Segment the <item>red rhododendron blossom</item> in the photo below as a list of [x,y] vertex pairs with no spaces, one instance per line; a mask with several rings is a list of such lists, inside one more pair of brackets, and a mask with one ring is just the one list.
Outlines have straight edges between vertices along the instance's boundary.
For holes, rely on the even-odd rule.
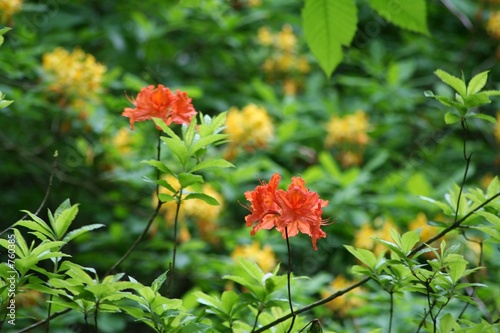
[[282,233],[284,239],[287,233],[289,238],[297,235],[299,231],[310,236],[312,240],[313,249],[317,250],[316,243],[317,239],[326,237],[326,233],[320,227],[326,223],[322,218],[322,208],[328,205],[328,201],[320,199],[318,194],[307,189],[304,180],[299,177],[292,177],[292,183],[286,191],[277,188],[281,177],[274,173],[269,184],[262,183],[253,191],[245,192],[245,197],[252,204],[247,208],[252,212],[245,218],[247,226],[253,226],[251,233],[253,235],[260,229],[271,229],[274,227]]
[[160,84],[157,88],[152,85],[141,89],[136,99],[130,101],[134,104],[135,108],[126,108],[121,116],[129,117],[131,129],[134,129],[134,123],[147,120],[154,118],[160,118],[169,126],[172,122],[178,124],[189,124],[196,111],[186,93],[177,90],[175,94],[168,88]]
[[260,229],[271,229],[276,225],[279,212],[279,207],[276,202],[275,194],[281,178],[279,174],[274,174],[267,185],[264,181],[253,191],[249,191],[245,192],[245,198],[252,204],[249,208],[251,214],[245,216],[246,226],[252,226],[251,235],[254,235]]

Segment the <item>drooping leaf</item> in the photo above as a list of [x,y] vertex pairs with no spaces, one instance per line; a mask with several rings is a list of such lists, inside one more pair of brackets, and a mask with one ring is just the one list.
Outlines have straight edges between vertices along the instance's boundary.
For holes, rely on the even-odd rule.
[[425,35],[429,35],[427,24],[427,18],[426,1],[424,0],[399,1],[389,0],[368,0],[370,6],[381,16],[390,22],[404,29],[421,33]]
[[355,34],[357,22],[357,9],[354,0],[306,0],[302,15],[303,27],[307,43],[326,75],[330,76],[333,71],[343,59],[342,46],[349,46]]

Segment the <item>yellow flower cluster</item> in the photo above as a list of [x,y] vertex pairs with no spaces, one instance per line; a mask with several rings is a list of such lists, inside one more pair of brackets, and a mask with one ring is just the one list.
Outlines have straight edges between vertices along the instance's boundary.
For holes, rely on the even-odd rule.
[[240,257],[241,258],[248,259],[253,261],[265,272],[271,272],[275,268],[276,264],[276,258],[271,246],[267,245],[261,248],[260,243],[255,240],[252,244],[248,245],[238,245],[232,253],[231,256],[236,263]]
[[[364,292],[363,288],[358,288],[353,291],[336,298],[326,304],[328,308],[332,311],[337,313],[341,316],[345,316],[349,310],[360,306],[364,304],[364,300],[361,296]],[[328,290],[323,290],[321,293],[322,298],[325,298],[329,296],[334,292],[344,289],[352,285],[354,282],[349,281],[342,275],[338,275],[331,283]]]
[[[213,188],[210,184],[207,183],[202,185],[200,190],[189,187],[184,189],[184,193],[195,192],[200,192],[208,195],[214,198],[219,202],[218,206],[211,205],[201,200],[193,199],[182,201],[179,213],[178,219],[180,227],[180,235],[179,240],[182,242],[190,239],[191,235],[186,224],[186,219],[190,218],[196,222],[196,226],[201,238],[213,243],[219,241],[214,233],[217,227],[217,219],[223,207],[223,196]],[[168,226],[172,226],[174,222],[177,205],[177,201],[170,201],[163,204],[160,212],[164,213],[165,220]],[[180,190],[180,184],[176,177],[170,175],[163,177],[175,190]],[[172,194],[166,188],[160,187],[160,193]],[[156,195],[153,202],[156,206]],[[187,193],[182,196],[185,197]]]
[[0,23],[5,23],[7,22],[11,19],[13,15],[22,10],[22,1],[20,0],[0,0]]
[[129,127],[123,127],[116,133],[112,140],[113,146],[117,148],[118,152],[122,155],[127,155],[130,153],[133,139],[132,141],[130,134],[130,130]]
[[274,127],[265,107],[260,107],[254,104],[249,104],[240,111],[240,110],[232,106],[227,115],[225,132],[228,134],[231,141],[226,157],[230,159],[236,155],[237,151],[237,147],[241,146],[247,150],[252,150],[256,148],[265,148],[273,137],[274,133]]
[[486,28],[487,31],[490,35],[491,36],[496,39],[500,39],[500,12],[496,11],[498,12],[493,12],[491,13],[487,23]]
[[328,148],[335,146],[340,147],[339,156],[343,166],[359,165],[362,161],[362,152],[369,140],[368,133],[370,126],[368,117],[364,111],[358,110],[353,114],[342,117],[334,116],[331,118],[327,126],[327,136],[325,142],[325,146]]
[[374,238],[379,238],[385,240],[392,241],[390,234],[390,230],[393,229],[397,230],[397,229],[392,220],[389,218],[384,221],[379,218],[374,221],[377,228],[372,227],[369,223],[364,223],[355,235],[354,243],[354,247],[367,249],[373,251],[376,256],[382,253],[387,251],[386,247],[379,243],[374,240]]
[[271,80],[279,79],[283,81],[283,89],[286,95],[295,95],[299,87],[300,75],[307,74],[310,70],[309,62],[306,57],[298,55],[298,46],[296,37],[291,26],[287,24],[283,26],[281,31],[274,35],[268,27],[261,27],[258,32],[258,40],[261,45],[271,48],[271,54],[264,62],[262,68]]
[[71,99],[85,99],[94,97],[96,93],[101,89],[102,78],[107,68],[95,60],[94,56],[87,54],[78,48],[74,49],[71,53],[62,48],[58,47],[52,52],[43,55],[43,68],[50,78],[50,89]]

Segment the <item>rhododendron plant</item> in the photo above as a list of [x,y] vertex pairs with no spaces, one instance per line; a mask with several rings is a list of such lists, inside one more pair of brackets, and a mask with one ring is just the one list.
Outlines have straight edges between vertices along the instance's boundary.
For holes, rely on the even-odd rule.
[[250,203],[249,209],[251,213],[245,217],[246,225],[253,227],[250,234],[254,235],[260,229],[271,229],[274,227],[282,233],[283,238],[296,236],[299,231],[310,236],[312,241],[313,248],[317,250],[316,241],[320,238],[325,238],[326,234],[320,227],[326,223],[322,218],[322,208],[328,205],[328,201],[320,199],[318,194],[309,190],[305,186],[305,181],[300,177],[293,177],[292,182],[286,191],[278,188],[279,182],[282,177],[278,174],[274,174],[271,179],[268,185],[264,181],[253,191],[249,191],[245,192],[245,197]]
[[153,118],[161,118],[169,127],[172,122],[178,124],[189,124],[196,112],[187,93],[177,90],[175,94],[167,87],[160,84],[156,88],[152,85],[142,88],[135,100],[129,99],[134,104],[135,108],[125,108],[122,115],[130,118],[130,123],[131,129],[134,129],[134,122],[149,120]]

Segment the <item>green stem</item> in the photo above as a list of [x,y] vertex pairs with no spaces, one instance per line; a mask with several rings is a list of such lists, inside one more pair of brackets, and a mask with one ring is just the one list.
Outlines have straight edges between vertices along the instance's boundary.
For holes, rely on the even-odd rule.
[[170,267],[169,275],[168,288],[168,295],[171,296],[172,294],[172,290],[174,281],[175,271],[176,256],[177,248],[177,238],[178,220],[180,209],[182,202],[183,187],[179,191],[179,196],[177,202],[176,210],[174,220],[174,233],[173,246],[172,263]]
[[[106,272],[105,276],[107,276],[116,269],[119,265],[125,261],[130,254],[134,251],[137,246],[143,239],[148,232],[152,224],[159,212],[163,203],[159,198],[159,186],[157,183],[156,187],[157,201],[157,205],[153,214],[150,218],[146,226],[143,231],[132,245],[122,257]],[[161,136],[162,132],[160,130],[159,133],[157,147],[157,160],[160,161],[161,153]],[[157,169],[157,179],[160,180],[161,173],[159,169]]]
[[390,313],[389,324],[389,328],[388,332],[391,333],[392,331],[393,316],[394,302],[394,298],[393,294],[394,294],[392,290],[389,292],[390,296]]
[[290,333],[294,325],[295,320],[296,316],[294,313],[292,302],[291,289],[290,277],[291,273],[291,249],[288,234],[287,227],[285,227],[285,232],[287,247],[288,257],[287,278],[288,298],[289,303],[290,311],[292,315],[292,321],[288,330],[287,333]]

